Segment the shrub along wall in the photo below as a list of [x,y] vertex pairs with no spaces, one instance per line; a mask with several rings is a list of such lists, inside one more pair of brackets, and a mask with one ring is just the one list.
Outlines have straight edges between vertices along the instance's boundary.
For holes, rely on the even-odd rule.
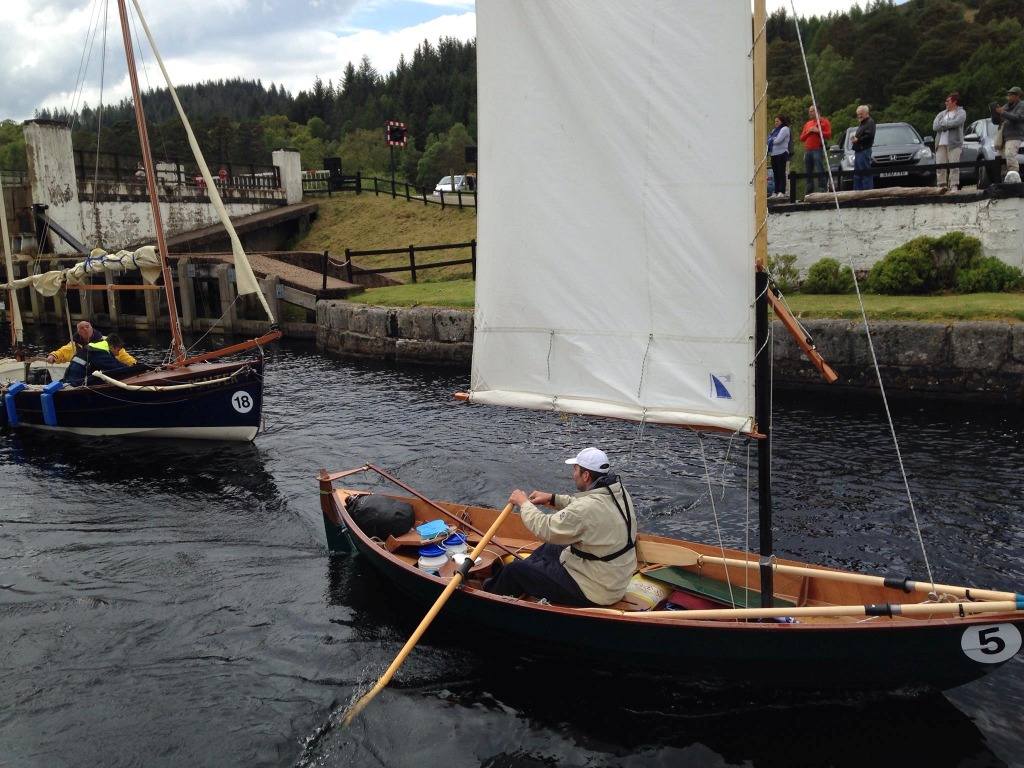
[[[888,394],[1000,402],[1024,401],[1024,324],[989,322],[930,323],[924,322],[878,322],[871,325],[871,337]],[[473,312],[429,307],[401,308],[376,307],[340,301],[319,301],[317,307],[318,320],[317,341],[319,350],[344,356],[469,368],[472,350]],[[840,376],[839,381],[827,385],[780,323],[774,323],[775,387],[781,389],[817,390],[840,393],[872,393],[879,387],[872,369],[866,330],[858,322],[842,320],[807,320],[802,323],[824,358]]]

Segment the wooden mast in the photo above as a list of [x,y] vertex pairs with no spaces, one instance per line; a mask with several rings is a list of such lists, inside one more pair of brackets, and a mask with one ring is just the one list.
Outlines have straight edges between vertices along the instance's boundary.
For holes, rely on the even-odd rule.
[[762,607],[773,607],[773,572],[768,561],[773,554],[771,483],[771,416],[770,385],[771,371],[768,308],[767,245],[767,178],[765,146],[767,142],[765,0],[755,0],[753,21],[754,43],[752,51],[753,77],[755,179],[755,236],[756,302],[755,415],[758,432],[764,436],[758,441],[758,493],[760,570]]
[[145,175],[153,216],[155,233],[168,306],[168,310],[175,357],[178,362],[186,359],[186,351],[182,337],[174,293],[172,277],[167,258],[167,248],[157,190],[155,168],[152,157],[146,123],[138,80],[125,0],[118,0],[119,15],[133,98],[141,152],[145,169]]

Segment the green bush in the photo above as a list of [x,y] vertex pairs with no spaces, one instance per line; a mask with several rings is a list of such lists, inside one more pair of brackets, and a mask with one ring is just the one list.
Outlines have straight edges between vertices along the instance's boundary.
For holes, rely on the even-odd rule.
[[931,254],[934,239],[923,235],[894,249],[872,267],[868,280],[872,289],[875,293],[894,295],[927,293],[934,289],[935,281],[935,269]]
[[938,238],[923,236],[914,239],[890,251],[884,259],[874,265],[869,276],[869,284],[876,293],[893,295],[929,293],[944,290],[958,289],[960,273],[974,268],[981,258],[982,248],[980,240],[955,230]]
[[769,275],[778,292],[783,294],[795,292],[800,289],[800,269],[794,266],[797,258],[796,254],[783,254],[774,257],[769,254],[768,261],[768,269]]
[[962,270],[956,275],[956,282],[957,290],[962,293],[997,292],[1016,290],[1024,286],[1024,272],[1019,268],[1008,265],[994,257],[984,257],[978,259],[971,268]]
[[802,293],[817,294],[841,294],[852,293],[855,287],[853,272],[834,258],[824,258],[812,265],[808,271],[808,276],[801,286]]

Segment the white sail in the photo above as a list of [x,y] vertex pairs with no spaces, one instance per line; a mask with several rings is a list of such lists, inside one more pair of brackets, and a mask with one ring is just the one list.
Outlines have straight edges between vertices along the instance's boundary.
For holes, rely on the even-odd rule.
[[479,167],[492,182],[478,212],[478,263],[471,401],[736,430],[750,430],[753,411],[754,204],[751,47],[752,23],[749,0],[646,0],[624,3],[619,0],[478,0]]

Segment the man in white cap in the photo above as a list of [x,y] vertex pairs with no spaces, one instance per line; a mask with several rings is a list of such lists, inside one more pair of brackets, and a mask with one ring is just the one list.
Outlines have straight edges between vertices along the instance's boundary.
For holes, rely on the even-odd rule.
[[[510,596],[531,595],[557,604],[578,606],[611,605],[621,600],[637,567],[636,550],[637,523],[631,498],[615,474],[611,473],[607,454],[591,446],[565,462],[573,467],[573,477],[578,493],[571,496],[533,490],[529,495],[519,489],[512,491],[509,501],[520,507],[523,523],[544,542],[528,559],[512,561],[484,585],[488,591]],[[547,513],[537,508],[538,503],[553,507],[557,512]]]

